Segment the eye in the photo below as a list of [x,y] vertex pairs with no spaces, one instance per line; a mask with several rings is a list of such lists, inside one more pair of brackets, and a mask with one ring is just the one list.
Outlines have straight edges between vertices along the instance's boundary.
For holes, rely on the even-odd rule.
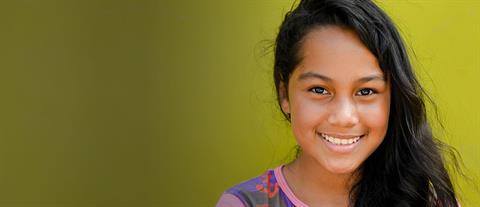
[[325,88],[319,87],[314,87],[308,90],[311,91],[311,92],[323,95],[325,95],[329,94],[327,90]]
[[376,93],[376,91],[372,89],[368,88],[366,88],[359,90],[357,93],[357,95],[364,96],[372,95]]

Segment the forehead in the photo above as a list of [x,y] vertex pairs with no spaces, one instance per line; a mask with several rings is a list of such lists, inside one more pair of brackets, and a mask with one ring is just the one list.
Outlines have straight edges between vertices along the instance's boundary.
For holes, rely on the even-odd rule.
[[316,72],[335,79],[347,80],[360,78],[368,75],[377,74],[383,76],[383,72],[380,68],[376,58],[361,41],[354,31],[348,29],[335,26],[328,26],[315,29],[307,34],[304,39],[299,53],[301,61],[294,72],[293,77],[298,77],[299,74],[307,72]]

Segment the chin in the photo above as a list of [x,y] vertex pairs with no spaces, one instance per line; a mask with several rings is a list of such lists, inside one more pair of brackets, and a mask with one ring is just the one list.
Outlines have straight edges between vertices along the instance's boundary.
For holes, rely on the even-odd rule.
[[353,164],[339,165],[333,165],[327,166],[327,168],[326,169],[332,173],[337,174],[350,174],[356,171],[358,167],[358,165],[351,163]]

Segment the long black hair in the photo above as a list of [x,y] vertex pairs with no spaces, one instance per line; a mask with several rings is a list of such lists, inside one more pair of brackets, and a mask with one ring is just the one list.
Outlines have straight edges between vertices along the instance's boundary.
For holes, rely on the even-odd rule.
[[[443,207],[458,206],[452,182],[446,168],[446,161],[442,155],[445,149],[454,149],[434,137],[426,113],[425,98],[430,99],[421,86],[414,73],[402,39],[391,19],[374,3],[370,0],[301,0],[297,7],[287,12],[281,25],[275,42],[274,67],[274,79],[279,107],[281,96],[280,88],[282,83],[288,90],[288,81],[294,69],[301,60],[299,54],[303,39],[307,33],[318,27],[333,25],[349,28],[355,32],[371,53],[375,55],[384,74],[391,84],[391,100],[389,124],[385,138],[381,145],[365,160],[359,168],[360,178],[350,191],[350,205],[357,207],[376,207],[393,206],[410,207],[428,206]],[[289,115],[282,112],[289,121]]]

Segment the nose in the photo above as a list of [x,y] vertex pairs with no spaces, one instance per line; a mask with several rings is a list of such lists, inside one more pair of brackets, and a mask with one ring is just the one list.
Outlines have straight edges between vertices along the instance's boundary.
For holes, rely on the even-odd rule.
[[340,127],[352,127],[359,123],[359,119],[355,103],[351,99],[347,98],[336,99],[339,100],[334,103],[334,104],[330,114],[328,118],[328,122],[332,125]]

